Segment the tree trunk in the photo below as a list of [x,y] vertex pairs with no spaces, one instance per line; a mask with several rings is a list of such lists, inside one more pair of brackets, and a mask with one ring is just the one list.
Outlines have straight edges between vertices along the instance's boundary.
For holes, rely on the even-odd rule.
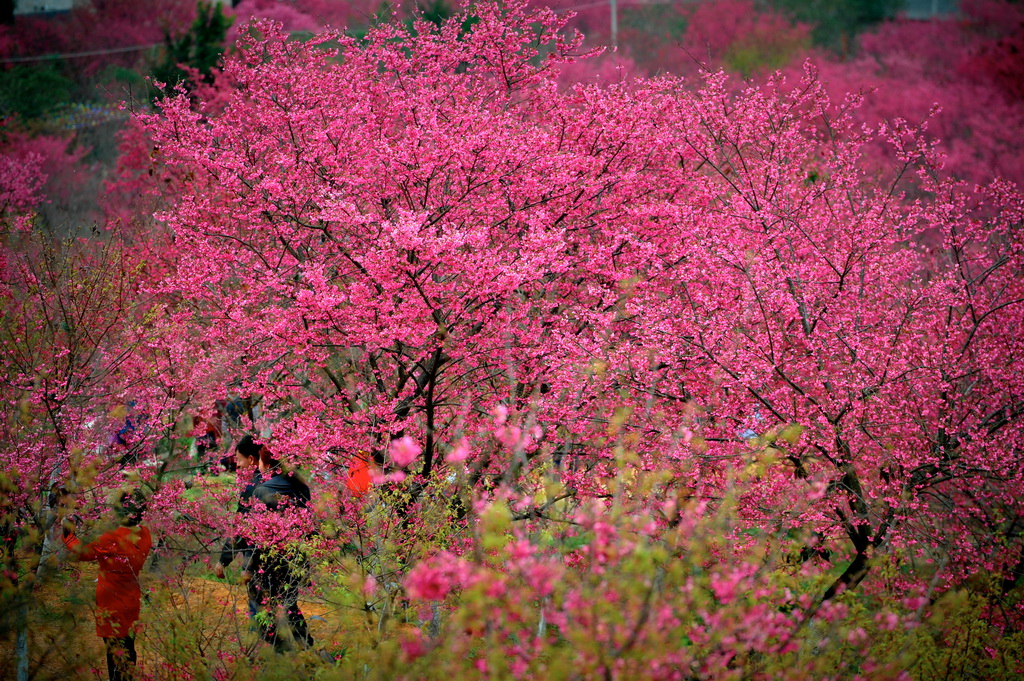
[[21,598],[18,606],[17,613],[16,658],[16,681],[28,681],[29,677],[29,650],[27,604],[27,599]]
[[833,583],[826,591],[821,599],[822,603],[829,600],[838,594],[842,590],[846,590],[854,588],[865,578],[869,570],[868,559],[866,552],[858,552],[854,559],[846,569]]

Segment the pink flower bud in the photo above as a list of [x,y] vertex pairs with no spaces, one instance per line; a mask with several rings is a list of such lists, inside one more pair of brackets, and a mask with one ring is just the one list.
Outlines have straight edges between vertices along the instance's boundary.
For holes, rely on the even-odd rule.
[[440,569],[431,565],[420,563],[413,567],[406,577],[405,582],[406,592],[410,599],[417,600],[442,600],[452,588],[448,576]]
[[420,454],[422,450],[418,444],[409,436],[405,436],[391,442],[391,455],[394,465],[404,468],[413,462]]
[[445,460],[450,463],[455,463],[462,462],[468,459],[469,455],[469,448],[468,443],[464,440],[460,440],[450,452],[445,456]]
[[508,414],[508,408],[500,404],[495,406],[492,412],[496,426],[503,426],[507,420]]

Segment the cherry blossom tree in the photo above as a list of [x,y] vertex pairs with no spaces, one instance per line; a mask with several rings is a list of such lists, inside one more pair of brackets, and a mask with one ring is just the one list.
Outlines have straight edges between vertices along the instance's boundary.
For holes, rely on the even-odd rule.
[[[165,165],[183,178],[181,196],[161,218],[174,230],[180,268],[162,290],[180,298],[205,342],[236,352],[235,370],[249,391],[263,396],[276,450],[315,468],[330,465],[329,452],[370,452],[384,472],[410,473],[414,500],[465,439],[473,484],[521,485],[540,464],[556,465],[574,493],[605,496],[614,456],[606,437],[609,428],[634,430],[644,440],[637,466],[650,469],[669,456],[680,484],[706,498],[720,496],[736,466],[757,466],[763,480],[744,500],[748,516],[850,555],[850,564],[823,596],[859,584],[876,552],[911,562],[955,561],[943,573],[954,580],[978,569],[1005,570],[1021,551],[1016,527],[985,517],[994,504],[1014,509],[1022,385],[1011,368],[1020,324],[1019,196],[999,183],[977,195],[934,177],[942,162],[914,129],[897,125],[880,130],[903,174],[919,172],[934,198],[914,204],[858,169],[866,136],[852,124],[856,100],[831,104],[811,69],[799,82],[776,80],[736,95],[717,74],[697,94],[671,77],[625,87],[555,89],[559,64],[572,61],[578,44],[560,34],[561,18],[515,5],[478,7],[473,26],[417,24],[412,34],[388,25],[372,30],[363,46],[343,36],[294,43],[272,24],[259,22],[224,69],[236,87],[222,113],[211,114],[174,95],[146,122]],[[420,443],[416,462],[392,449],[388,442],[406,436]],[[775,442],[766,458],[750,461],[749,439]],[[942,247],[922,249],[924,235],[938,233]]]
[[[847,538],[852,549],[849,565],[825,594],[827,598],[863,579],[873,553],[908,554],[912,562],[940,562],[960,578],[977,570],[1004,571],[1021,556],[1016,520],[993,522],[992,509],[1014,507],[1022,385],[1013,368],[1021,320],[1020,194],[1001,182],[974,195],[969,188],[935,179],[938,161],[932,148],[906,126],[885,131],[904,173],[917,166],[934,199],[907,205],[889,187],[873,185],[856,168],[857,143],[848,111],[831,112],[822,92],[806,80],[807,89],[790,95],[753,89],[726,109],[720,82],[713,80],[700,98],[681,101],[683,123],[673,126],[678,145],[705,174],[687,202],[714,209],[687,213],[689,230],[665,274],[676,296],[666,296],[660,287],[638,292],[627,309],[647,317],[645,346],[658,349],[653,373],[637,375],[659,387],[659,394],[694,404],[693,424],[704,434],[694,484],[707,484],[738,436],[774,442],[775,453],[752,462],[762,472],[764,488],[749,498],[749,512],[776,526]],[[793,502],[806,493],[818,501],[807,508]],[[941,247],[922,246],[938,233]]]
[[[377,29],[365,50],[345,38],[345,60],[339,64],[315,44],[287,43],[271,24],[258,24],[267,37],[242,40],[240,57],[225,64],[225,73],[239,85],[222,117],[210,120],[217,132],[182,98],[168,100],[150,127],[163,159],[187,177],[179,204],[163,218],[177,231],[181,273],[167,288],[189,300],[209,339],[237,349],[246,361],[237,368],[281,417],[294,414],[293,426],[274,432],[284,448],[316,458],[333,447],[370,451],[385,465],[390,437],[413,433],[422,443],[422,476],[428,477],[461,432],[473,433],[499,404],[523,407],[540,394],[573,395],[572,400],[539,400],[545,422],[577,400],[592,399],[599,380],[579,394],[577,350],[561,359],[535,340],[591,332],[616,282],[592,283],[601,266],[564,258],[566,249],[608,250],[609,243],[591,243],[586,231],[566,242],[572,224],[589,225],[599,200],[618,204],[637,195],[629,190],[619,197],[614,176],[588,178],[587,124],[566,119],[561,133],[530,124],[541,92],[553,91],[551,58],[537,68],[520,56],[509,63],[500,52],[516,53],[531,41],[522,16],[507,20],[491,9],[460,45],[458,25],[419,25],[418,51],[456,45],[452,55],[405,56],[398,28]],[[250,149],[239,124],[282,96],[280,75],[288,74],[288,102],[270,125],[295,132],[282,139],[286,148]],[[199,145],[216,138],[227,153],[198,174],[191,170]],[[394,82],[361,92],[381,61],[392,65]],[[291,165],[289,181],[264,180],[267,162]],[[551,16],[540,40],[568,52]],[[256,51],[271,49],[282,64],[253,69]],[[476,50],[487,51],[469,75],[452,72]],[[524,447],[534,453],[543,435],[521,428]],[[428,119],[420,120],[421,99],[451,93],[433,104]],[[457,128],[460,139],[478,139],[476,145],[456,150],[448,141]],[[541,144],[550,151],[533,162],[517,160]],[[228,202],[238,208],[232,220],[216,217]],[[281,275],[292,281],[286,292],[270,282]],[[329,72],[333,92],[314,82]],[[568,320],[567,307],[578,309],[579,319]],[[221,255],[225,246],[235,252],[228,263]]]
[[175,322],[145,286],[159,270],[146,264],[144,250],[133,248],[116,225],[102,235],[91,233],[90,238],[56,233],[34,213],[44,200],[39,189],[47,183],[43,155],[22,152],[39,146],[21,139],[0,154],[3,211],[0,215],[0,399],[0,452],[6,465],[0,476],[0,529],[3,572],[0,578],[3,605],[12,615],[2,632],[17,631],[17,678],[28,678],[29,651],[60,645],[59,640],[28,642],[39,608],[36,599],[41,586],[51,584],[61,551],[61,530],[73,522],[102,522],[110,492],[124,486],[159,491],[164,473],[180,464],[181,454],[170,442],[176,422],[192,397],[181,385],[195,382],[188,356],[181,357],[161,339],[175,332]]
[[[1018,6],[1001,0],[980,0],[963,3],[964,16],[926,22],[905,20],[889,22],[861,36],[859,55],[847,61],[819,59],[822,77],[834,98],[846,92],[864,92],[867,96],[856,117],[870,126],[900,118],[918,123],[926,121],[928,139],[941,141],[946,157],[942,173],[974,183],[987,183],[998,177],[1020,184],[1024,179],[1024,169],[1021,165],[1019,122],[1022,118],[1022,100],[1012,85],[1019,60],[1007,59],[1021,33],[1022,15]],[[886,146],[877,142],[866,147],[866,161],[872,169],[887,171],[892,165]]]
[[[848,663],[887,679],[906,669],[902,646],[958,651],[951,635],[983,625],[1009,660],[1021,619],[1015,590],[1023,573],[1020,465],[1024,385],[1015,364],[1024,332],[1024,197],[1009,181],[970,186],[946,176],[942,151],[923,130],[895,118],[869,129],[860,124],[862,96],[831,97],[815,68],[744,87],[719,71],[692,83],[673,77],[563,86],[584,47],[560,14],[511,1],[481,5],[449,22],[380,23],[359,39],[332,32],[297,41],[272,20],[251,23],[212,84],[169,90],[156,112],[135,117],[112,195],[123,196],[122,225],[100,240],[55,242],[39,232],[30,215],[44,177],[31,166],[0,165],[4,202],[2,305],[3,383],[6,539],[17,529],[39,556],[58,521],[124,480],[148,480],[155,490],[147,518],[159,535],[201,551],[235,528],[231,484],[204,474],[171,478],[152,452],[188,429],[176,424],[186,412],[212,418],[213,404],[232,392],[258,404],[243,424],[290,466],[300,466],[315,491],[310,508],[248,524],[258,542],[301,542],[316,560],[316,585],[361,619],[343,665],[388,678],[423,667],[423,676],[505,673],[522,678],[573,668],[583,676],[672,678],[729,676],[817,678]],[[171,665],[203,664],[223,677],[275,666],[196,645],[166,658]],[[930,620],[949,595],[992,574],[999,584],[978,592],[946,629]],[[152,635],[187,641],[178,619],[152,622]],[[969,658],[981,669],[1014,667],[972,647]],[[864,157],[884,148],[886,165],[865,168]],[[899,192],[913,176],[914,195]]]

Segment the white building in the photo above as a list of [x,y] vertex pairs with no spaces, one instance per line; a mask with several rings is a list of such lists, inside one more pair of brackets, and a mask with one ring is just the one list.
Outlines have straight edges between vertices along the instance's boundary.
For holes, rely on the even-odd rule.
[[[14,0],[14,15],[20,15],[41,14],[65,12],[69,11],[76,5],[83,4],[87,4],[89,0]],[[211,1],[227,5],[232,6],[232,0],[213,0]],[[146,0],[135,0],[138,2],[146,2]]]
[[75,0],[15,0],[14,5],[14,14],[19,15],[49,13],[62,12],[70,11],[75,4]]
[[904,0],[903,10],[902,14],[907,17],[913,19],[927,19],[954,15],[958,13],[960,4],[959,0]]

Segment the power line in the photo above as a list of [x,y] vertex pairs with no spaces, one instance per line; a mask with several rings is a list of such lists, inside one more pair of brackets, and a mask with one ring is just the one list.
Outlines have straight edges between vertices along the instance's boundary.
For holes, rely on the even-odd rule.
[[[576,4],[566,7],[562,7],[551,9],[555,14],[562,14],[571,11],[600,7],[610,6],[613,0],[597,0],[583,4]],[[621,6],[633,8],[637,7],[675,4],[674,0],[618,0],[617,4]],[[682,4],[695,4],[701,2],[701,0],[682,0]]]
[[602,6],[606,6],[609,4],[609,0],[599,0],[599,1],[586,4],[559,8],[552,10],[555,14],[563,14],[568,12]]
[[77,58],[110,54],[121,53],[145,50],[160,46],[163,43],[153,43],[155,44],[139,45],[128,47],[70,53],[56,54],[51,54],[28,57],[16,57],[0,58],[0,63],[19,63],[52,60]]
[[[69,53],[51,54],[27,57],[14,57],[0,58],[0,64],[22,63],[53,60],[78,58],[146,50],[161,46],[162,42],[144,45]],[[612,0],[597,0],[597,1],[554,10],[556,14],[602,6],[613,6],[617,3]],[[670,0],[619,0],[623,6],[636,6],[670,4]]]

